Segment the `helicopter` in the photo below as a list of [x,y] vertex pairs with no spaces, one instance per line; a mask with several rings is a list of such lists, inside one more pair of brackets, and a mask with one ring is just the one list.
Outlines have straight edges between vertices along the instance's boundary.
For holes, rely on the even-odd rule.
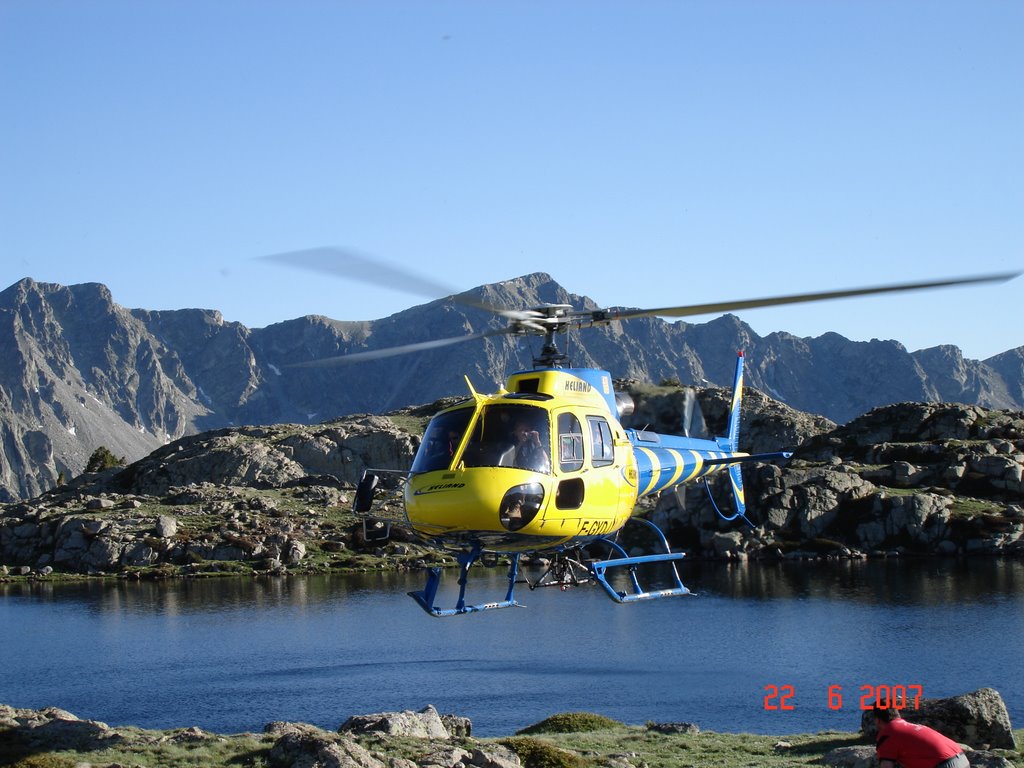
[[[651,309],[616,308],[581,311],[568,304],[546,304],[520,309],[494,307],[394,265],[337,248],[317,248],[262,257],[281,264],[450,299],[489,311],[504,320],[505,325],[465,335],[360,352],[298,364],[302,366],[338,365],[427,350],[497,335],[544,337],[531,369],[514,372],[496,393],[479,393],[467,376],[468,397],[434,414],[408,471],[366,469],[356,489],[352,510],[387,536],[392,519],[374,512],[386,476],[397,482],[405,518],[399,521],[424,543],[454,556],[459,566],[458,597],[454,608],[436,605],[443,569],[428,568],[425,588],[408,593],[430,616],[446,617],[521,606],[515,595],[515,585],[567,587],[594,581],[618,604],[690,595],[675,566],[686,554],[672,551],[664,532],[634,511],[639,500],[701,480],[713,507],[724,520],[748,520],[741,467],[748,462],[786,461],[791,451],[750,454],[740,451],[740,419],[743,390],[744,352],[737,352],[726,435],[711,438],[664,434],[622,426],[635,407],[628,393],[616,391],[609,371],[573,367],[555,339],[568,331],[644,317],[683,317],[759,307],[1010,280],[1021,273],[1003,273],[754,299]],[[509,559],[508,586],[503,599],[472,604],[465,599],[470,570],[477,561],[494,566],[501,556]],[[618,537],[628,524],[647,528],[660,552],[638,555],[627,552]],[[671,587],[650,590],[639,583],[638,567],[657,563],[667,565]],[[550,556],[550,566],[536,582],[519,579],[520,558],[525,554]],[[732,497],[731,514],[721,511],[708,484],[708,477],[725,472]],[[628,586],[620,590],[610,577],[625,570]]]

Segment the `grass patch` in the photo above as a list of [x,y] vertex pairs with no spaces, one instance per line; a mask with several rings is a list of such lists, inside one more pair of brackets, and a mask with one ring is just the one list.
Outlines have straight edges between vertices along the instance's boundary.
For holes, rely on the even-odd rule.
[[430,418],[430,416],[397,413],[388,415],[388,419],[400,430],[415,435],[422,435]]
[[623,757],[635,766],[645,765],[649,768],[686,768],[690,766],[721,766],[725,768],[750,768],[754,766],[772,768],[820,765],[822,756],[833,748],[866,744],[857,733],[827,733],[790,736],[773,736],[703,732],[695,734],[664,734],[630,726],[625,730],[549,735],[544,740],[559,748],[586,755],[589,765],[605,764]]
[[950,508],[950,513],[952,517],[965,518],[979,516],[996,516],[1001,517],[1004,513],[1004,506],[994,502],[961,496],[956,498]]
[[587,712],[572,712],[555,714],[537,723],[517,731],[517,735],[524,735],[548,733],[574,733],[614,729],[624,727],[622,723],[598,714]]
[[881,485],[879,489],[884,495],[892,497],[909,497],[914,496],[922,492],[922,489],[918,488],[899,488]]
[[223,736],[209,733],[196,739],[181,731],[145,731],[134,728],[119,728],[128,738],[128,743],[91,749],[48,751],[46,745],[18,739],[8,732],[8,739],[0,738],[0,765],[15,768],[73,768],[84,763],[96,766],[123,765],[140,766],[144,768],[212,768],[218,766],[248,766],[252,768],[262,768],[268,764],[266,759],[275,737],[249,733]]
[[499,740],[498,743],[512,750],[520,759],[524,768],[587,768],[592,764],[578,755],[559,748],[545,741],[527,736],[517,736]]

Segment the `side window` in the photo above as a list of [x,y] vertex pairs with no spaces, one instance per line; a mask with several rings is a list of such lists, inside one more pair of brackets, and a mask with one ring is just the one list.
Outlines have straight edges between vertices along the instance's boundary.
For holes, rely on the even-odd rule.
[[583,467],[583,437],[582,430],[579,420],[571,413],[563,413],[558,416],[558,437],[559,467],[562,472],[577,471]]
[[608,465],[614,463],[614,447],[611,429],[606,420],[600,417],[588,416],[587,420],[590,429],[591,441],[593,449],[592,465],[596,467]]

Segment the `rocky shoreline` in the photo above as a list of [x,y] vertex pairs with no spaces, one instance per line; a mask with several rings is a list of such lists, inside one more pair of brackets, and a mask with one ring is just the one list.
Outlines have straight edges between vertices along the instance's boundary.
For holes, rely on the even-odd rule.
[[[861,733],[833,733],[787,737],[705,733],[694,723],[651,723],[631,727],[592,713],[558,714],[507,737],[475,739],[469,718],[441,714],[434,708],[351,716],[332,732],[304,723],[269,722],[262,734],[216,734],[194,727],[158,731],[109,726],[99,721],[83,720],[59,708],[20,709],[0,704],[0,759],[4,765],[65,766],[71,768],[164,765],[238,765],[271,768],[559,768],[658,768],[681,764],[679,753],[687,753],[689,763],[732,766],[822,764],[839,768],[868,768],[875,764],[870,719],[866,717]],[[931,725],[963,744],[972,766],[1011,768],[1021,757],[1002,697],[990,688],[955,697],[924,701],[909,719]],[[743,746],[735,764],[727,755]],[[52,759],[39,763],[44,754]]]
[[[410,465],[425,419],[444,402],[389,415],[351,417],[317,426],[291,425],[224,429],[180,439],[125,468],[87,474],[31,500],[0,505],[0,579],[48,579],[84,576],[155,579],[233,574],[287,574],[423,568],[454,563],[452,558],[420,544],[397,526],[388,541],[375,540],[349,509],[355,484],[365,468],[398,469]],[[796,444],[794,459],[786,465],[761,465],[744,471],[754,528],[721,521],[700,488],[665,494],[638,509],[666,531],[674,548],[695,557],[724,560],[803,560],[907,556],[1021,556],[1024,552],[1024,412],[992,411],[975,406],[909,403],[878,409],[842,427],[788,408],[756,392],[747,396],[743,433],[752,453]],[[657,429],[671,430],[674,425],[655,421],[678,413],[677,392],[638,395],[640,416]],[[712,430],[728,409],[719,393],[705,393],[705,407]],[[401,521],[401,506],[396,499],[382,511]],[[641,553],[644,542],[619,540]]]

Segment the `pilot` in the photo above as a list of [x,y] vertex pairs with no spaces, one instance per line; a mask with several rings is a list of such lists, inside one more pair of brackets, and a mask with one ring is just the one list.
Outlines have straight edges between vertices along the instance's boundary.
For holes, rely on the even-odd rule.
[[525,417],[519,417],[514,423],[512,434],[515,450],[515,455],[513,463],[515,467],[546,473],[551,473],[551,464],[549,456],[541,439],[540,433]]
[[436,463],[438,462],[449,463],[454,455],[460,440],[460,436],[457,431],[449,428],[445,434],[438,430],[434,430],[431,434],[429,444],[429,455],[432,461]]

